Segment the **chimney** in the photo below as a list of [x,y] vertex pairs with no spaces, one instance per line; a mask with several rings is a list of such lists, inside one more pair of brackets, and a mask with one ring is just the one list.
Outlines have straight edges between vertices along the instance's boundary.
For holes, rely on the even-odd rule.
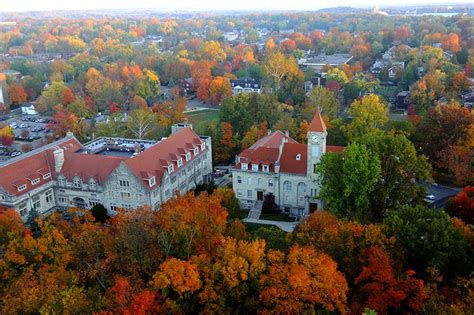
[[289,131],[287,130],[286,129],[285,134],[288,138],[289,136]]
[[64,163],[64,150],[60,148],[58,148],[53,152],[54,158],[55,168],[55,172],[58,173],[60,172]]
[[267,135],[271,135],[272,132],[270,128],[269,130],[268,128]]
[[72,132],[70,131],[69,130],[66,134],[67,139],[68,138],[72,138],[74,136]]

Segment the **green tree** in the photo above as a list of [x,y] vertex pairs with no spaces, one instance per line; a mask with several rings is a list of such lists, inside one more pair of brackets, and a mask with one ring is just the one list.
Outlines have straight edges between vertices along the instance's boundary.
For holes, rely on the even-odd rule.
[[378,180],[370,197],[370,207],[371,217],[377,221],[381,221],[386,211],[393,209],[397,209],[403,205],[409,205],[421,201],[425,194],[426,190],[424,186],[419,183],[431,180],[431,168],[425,156],[418,156],[414,146],[404,135],[400,134],[396,135],[392,134],[380,134],[380,135],[362,138],[361,141],[380,161],[382,180]]
[[333,153],[328,153],[323,156],[321,162],[317,167],[317,171],[321,175],[320,179],[321,189],[318,196],[323,199],[329,211],[342,218],[355,219],[361,222],[369,222],[373,220],[368,210],[370,202],[371,194],[373,193],[380,178],[381,172],[380,160],[377,156],[372,154],[364,145],[353,143],[347,147],[343,156]]
[[351,105],[348,112],[353,118],[352,122],[344,129],[351,140],[354,140],[360,137],[379,133],[388,121],[388,108],[382,101],[378,95],[371,94],[366,96],[359,100],[354,101]]
[[386,234],[388,237],[395,236],[397,240],[404,249],[407,257],[407,265],[412,268],[421,273],[425,272],[426,268],[432,266],[442,270],[451,258],[454,261],[464,258],[468,244],[466,237],[461,230],[454,227],[453,220],[443,211],[435,209],[429,209],[422,206],[410,207],[406,206],[397,211],[392,211],[388,213],[384,223],[386,226]]
[[54,81],[49,87],[44,90],[38,103],[37,107],[40,112],[51,112],[53,107],[57,105],[62,103],[65,88],[64,82],[60,81]]

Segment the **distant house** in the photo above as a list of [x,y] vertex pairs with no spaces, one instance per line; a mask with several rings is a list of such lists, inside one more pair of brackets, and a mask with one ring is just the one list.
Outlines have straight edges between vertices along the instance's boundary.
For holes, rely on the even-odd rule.
[[411,96],[410,91],[402,91],[396,94],[396,108],[399,109],[408,109],[411,103]]
[[474,104],[474,92],[470,92],[463,95],[462,96],[462,103],[464,107],[472,108]]
[[22,106],[21,109],[22,114],[27,115],[37,115],[38,113],[35,108],[32,104],[28,106]]
[[325,65],[329,65],[334,67],[338,67],[348,63],[353,59],[353,56],[349,54],[334,54],[330,55],[322,54],[315,54],[310,51],[307,51],[302,58],[298,60],[299,66],[303,69],[311,68],[317,72],[319,72]]
[[326,84],[326,78],[322,77],[314,76],[315,77],[311,77],[310,80],[304,82],[305,93],[309,93],[314,87],[319,86],[325,86]]
[[231,42],[236,40],[237,38],[238,40],[239,34],[236,32],[228,32],[223,35],[225,40],[228,42]]
[[231,87],[233,95],[237,95],[243,93],[255,93],[259,94],[261,91],[261,85],[259,80],[248,77],[238,79],[234,80],[230,80]]
[[193,87],[193,81],[192,77],[184,79],[181,82],[181,88],[185,95],[192,91]]

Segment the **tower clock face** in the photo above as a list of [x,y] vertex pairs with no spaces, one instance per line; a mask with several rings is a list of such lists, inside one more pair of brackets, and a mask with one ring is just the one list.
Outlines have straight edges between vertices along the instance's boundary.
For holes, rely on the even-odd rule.
[[319,143],[319,136],[315,135],[314,134],[311,138],[311,141],[314,143]]

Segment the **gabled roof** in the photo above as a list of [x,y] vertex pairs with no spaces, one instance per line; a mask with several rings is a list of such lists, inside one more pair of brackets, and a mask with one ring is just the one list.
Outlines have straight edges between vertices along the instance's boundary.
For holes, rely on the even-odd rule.
[[284,143],[282,154],[280,160],[280,172],[286,173],[306,175],[307,171],[307,145],[298,143]]
[[64,158],[64,163],[61,169],[60,173],[70,180],[71,180],[76,176],[80,177],[84,181],[88,181],[91,177],[99,183],[104,183],[112,172],[119,166],[120,162],[128,159],[128,157],[121,157],[89,154],[65,153]]
[[[66,152],[74,152],[83,147],[74,137],[67,137],[37,149],[13,159],[4,162],[0,164],[0,185],[5,191],[11,195],[20,196],[33,190],[52,180],[52,177],[55,175],[53,151],[60,147]],[[26,189],[18,192],[18,187],[26,183]],[[33,186],[30,181],[37,178],[41,180]],[[50,172],[52,175],[45,179],[42,176]]]
[[317,111],[312,120],[309,126],[308,132],[309,131],[316,132],[326,132],[326,126],[322,117],[319,111]]
[[295,140],[281,132],[281,131],[278,130],[260,139],[252,145],[249,149],[250,150],[256,149],[256,148],[260,147],[275,148],[279,148],[280,145],[285,138],[286,142],[297,143]]
[[[134,157],[129,159],[124,162],[127,167],[131,170],[133,174],[145,182],[153,176],[155,176],[155,185],[149,188],[153,188],[161,183],[167,167],[170,165],[174,165],[174,171],[178,171],[177,161],[173,161],[175,156],[179,157],[184,152],[192,152],[190,161],[186,161],[184,157],[182,159],[183,166],[192,162],[196,156],[194,154],[193,149],[204,142],[190,127],[181,129],[174,134],[152,146],[143,152]],[[203,151],[199,150],[198,156],[202,154]],[[148,181],[145,186],[149,187]],[[204,151],[207,151],[207,146]]]

